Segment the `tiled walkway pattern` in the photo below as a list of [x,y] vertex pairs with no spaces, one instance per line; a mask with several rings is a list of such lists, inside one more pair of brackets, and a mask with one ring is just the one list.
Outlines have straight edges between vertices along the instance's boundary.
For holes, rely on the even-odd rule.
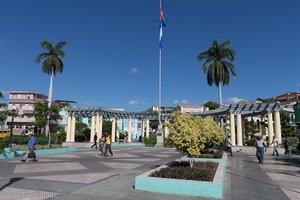
[[[76,152],[65,153],[61,154],[44,155],[39,157],[39,163],[31,162],[21,163],[18,159],[0,160],[0,200],[19,200],[23,199],[38,200],[47,199],[80,200],[84,199],[91,200],[107,199],[112,200],[151,200],[155,199],[174,200],[195,200],[197,199],[208,200],[207,198],[191,197],[153,193],[134,190],[134,177],[145,172],[181,157],[180,154],[173,149],[133,147],[119,147],[113,149],[115,156],[102,158],[98,156],[99,152],[93,149],[80,149]],[[300,167],[299,163],[300,157],[283,157],[285,156],[273,157],[267,154],[264,165],[258,165],[255,155],[249,155],[241,153],[235,153],[233,157],[229,157],[229,165],[226,171],[224,200],[240,200],[244,199],[263,200],[300,200]]]

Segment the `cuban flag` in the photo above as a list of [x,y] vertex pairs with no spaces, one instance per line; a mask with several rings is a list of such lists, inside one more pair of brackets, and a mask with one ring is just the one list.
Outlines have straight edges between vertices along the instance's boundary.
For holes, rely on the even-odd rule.
[[166,27],[166,25],[164,21],[164,18],[162,9],[160,9],[160,25],[159,40],[159,48],[162,49],[163,47],[163,27]]

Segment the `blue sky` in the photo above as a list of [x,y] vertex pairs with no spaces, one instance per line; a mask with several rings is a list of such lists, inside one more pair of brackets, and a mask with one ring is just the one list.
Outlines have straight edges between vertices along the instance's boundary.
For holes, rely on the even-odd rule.
[[[67,41],[69,45],[65,48],[64,69],[63,74],[58,74],[54,80],[54,99],[75,100],[79,107],[122,107],[128,110],[137,111],[145,109],[157,103],[159,14],[159,0],[153,0],[105,0],[84,0],[20,1],[1,1],[0,8],[0,64],[1,70],[0,89],[6,93],[11,90],[33,91],[48,94],[49,76],[41,72],[41,65],[34,62],[37,55],[43,51],[40,46],[40,41],[47,40],[54,42]],[[216,0],[163,0],[164,15],[167,26],[164,33],[163,70],[163,92],[162,99],[163,105],[174,106],[179,103],[200,104],[210,100],[217,101],[217,88],[207,85],[206,77],[201,70],[202,64],[197,59],[197,55],[208,48],[214,40],[222,41],[230,40],[233,48],[236,52],[235,65],[237,76],[236,80],[231,79],[230,84],[223,89],[223,100],[228,103],[238,99],[253,100],[259,97],[264,98],[275,96],[283,93],[298,91],[300,87],[299,72],[300,58],[300,1],[294,0],[253,0],[249,1],[233,0],[228,1]]]

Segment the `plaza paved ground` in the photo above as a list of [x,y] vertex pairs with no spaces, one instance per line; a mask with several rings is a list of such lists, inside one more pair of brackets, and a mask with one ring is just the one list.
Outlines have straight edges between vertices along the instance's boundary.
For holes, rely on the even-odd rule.
[[[98,157],[98,151],[90,149],[80,149],[76,152],[40,156],[38,163],[28,162],[22,163],[17,159],[0,160],[0,200],[19,199],[28,199],[33,200],[44,199],[97,200],[101,199],[116,200],[150,200],[154,199],[173,200],[186,199],[184,200],[209,199],[176,195],[161,194],[134,190],[134,178],[136,176],[180,157],[179,153],[172,149],[151,148],[141,147],[119,147],[113,149],[114,153],[114,157],[110,157],[102,158]],[[286,157],[282,156],[274,158],[268,155],[264,164],[259,166],[254,155],[249,155],[241,153],[234,153],[234,157],[229,157],[229,165],[226,171],[224,199],[234,199],[238,200],[245,199],[263,199],[282,200],[287,199],[300,200],[300,157]]]

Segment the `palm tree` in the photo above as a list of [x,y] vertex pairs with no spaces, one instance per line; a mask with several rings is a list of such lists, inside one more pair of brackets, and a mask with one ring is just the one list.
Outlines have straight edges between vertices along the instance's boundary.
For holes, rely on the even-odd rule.
[[234,66],[232,62],[234,59],[235,54],[234,50],[233,50],[227,47],[232,43],[230,41],[226,41],[222,43],[218,43],[217,41],[214,41],[210,48],[206,51],[199,54],[198,56],[198,60],[203,61],[201,60],[205,60],[204,65],[203,63],[202,69],[204,73],[207,73],[207,81],[210,86],[214,84],[218,87],[219,99],[219,104],[221,105],[223,104],[222,99],[222,84],[223,82],[223,86],[229,84],[230,76],[231,73],[236,78],[236,74]]
[[[41,60],[44,60],[42,66],[42,71],[47,74],[50,75],[50,82],[48,100],[48,108],[52,107],[51,106],[52,99],[53,85],[53,76],[55,76],[57,72],[62,73],[63,71],[63,63],[61,59],[65,56],[64,51],[63,53],[62,48],[66,46],[67,42],[65,41],[57,43],[55,46],[50,42],[48,41],[42,41],[40,45],[41,45],[42,48],[47,50],[47,52],[44,52],[38,55],[35,60],[37,64],[41,62]],[[49,137],[49,146],[50,144],[50,140],[49,123],[50,113],[48,113],[47,119],[48,119],[46,127],[46,133]]]
[[1,91],[0,92],[0,99],[4,99],[4,97]]

